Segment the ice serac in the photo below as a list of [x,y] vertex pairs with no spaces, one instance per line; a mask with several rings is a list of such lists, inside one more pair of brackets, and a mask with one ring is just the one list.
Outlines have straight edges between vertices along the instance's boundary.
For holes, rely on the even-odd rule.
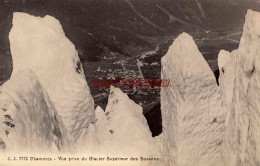
[[223,98],[229,109],[229,111],[226,122],[227,127],[226,146],[228,151],[226,157],[227,155],[228,166],[235,166],[239,165],[244,166],[250,165],[255,166],[260,165],[260,92],[260,13],[248,10],[245,21],[242,38],[241,38],[238,50],[233,51],[230,56],[230,61],[223,66],[223,72],[220,76],[221,83],[220,86],[223,93]]
[[[119,88],[111,87],[110,93],[107,106],[104,112],[99,106],[96,110],[96,121],[95,126],[92,131],[87,134],[94,136],[98,140],[93,144],[96,144],[92,152],[93,153],[108,155],[127,156],[127,157],[140,156],[145,157],[156,158],[160,157],[160,152],[157,145],[157,141],[153,138],[148,126],[147,122],[143,114],[142,107],[132,101],[126,94],[122,92]],[[152,161],[151,163],[142,161],[141,163],[148,165],[154,164],[158,166],[160,161]]]
[[185,33],[178,36],[170,47],[167,53],[162,59],[162,68],[161,75],[162,79],[170,79],[170,86],[161,88],[161,104],[163,128],[163,137],[166,160],[166,165],[187,166],[224,166],[224,162],[222,148],[223,139],[225,127],[225,109],[223,105],[218,85],[217,84],[213,73],[197,47],[191,36]]
[[82,146],[79,142],[83,140],[90,122],[94,121],[94,103],[90,93],[90,91],[85,78],[83,69],[75,47],[64,34],[61,24],[55,18],[48,15],[42,18],[40,17],[36,17],[23,13],[13,13],[13,26],[10,32],[9,36],[11,51],[13,62],[13,72],[11,78],[19,72],[17,71],[29,68],[34,71],[40,82],[47,91],[57,110],[63,121],[68,132],[68,136],[73,144]]
[[61,119],[56,110],[54,104],[50,100],[48,95],[42,87],[33,71],[29,70],[25,70],[19,72],[15,75],[0,88],[0,148],[10,152],[24,151],[31,152],[54,152],[66,149],[67,139],[65,126],[63,124]]
[[[234,87],[232,86],[235,84],[231,83],[234,81],[234,73],[233,66],[229,65],[225,65],[231,63],[231,53],[227,51],[223,50],[221,50],[218,55],[218,64],[220,76],[219,77],[219,82],[221,89],[220,88],[222,99],[223,97],[223,103],[227,104],[227,105],[231,103],[232,101],[232,92]],[[229,75],[229,77],[223,77],[224,73],[225,75]],[[230,82],[230,84],[225,84],[225,82]]]
[[221,50],[218,56],[218,65],[219,69],[222,69],[225,65],[227,63],[231,60],[230,53],[230,52],[223,50]]

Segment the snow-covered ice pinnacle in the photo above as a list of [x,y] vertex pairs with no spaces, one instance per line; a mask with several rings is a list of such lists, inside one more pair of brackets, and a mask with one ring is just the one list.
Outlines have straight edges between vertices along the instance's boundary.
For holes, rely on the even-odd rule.
[[[182,33],[182,34],[178,36],[170,47],[167,53],[162,59],[162,63],[165,64],[163,63],[171,64],[172,67],[174,63],[176,67],[177,68],[183,68],[183,74],[194,75],[198,75],[202,74],[211,75],[213,76],[213,73],[208,70],[210,68],[199,51],[193,39],[190,35],[186,33]],[[177,57],[179,63],[174,62]],[[184,67],[180,67],[184,65],[186,66]]]
[[226,122],[227,128],[226,147],[228,151],[226,156],[229,166],[234,166],[241,165],[245,166],[249,165],[255,166],[260,164],[260,91],[260,20],[260,13],[248,10],[241,40],[240,41],[239,48],[231,53],[231,59],[224,67],[224,71],[220,76],[221,83],[220,86],[223,93],[223,99],[226,103],[229,109],[229,111]]
[[216,165],[239,166],[256,166],[260,164],[260,78],[260,13],[248,10],[242,36],[238,50],[233,51],[230,53],[226,51],[220,51],[218,59],[218,64],[220,72],[220,90],[218,89],[212,73],[191,37],[185,33],[181,35],[176,39],[166,55],[162,59],[162,78],[170,78],[171,82],[171,86],[161,89],[162,114],[163,124],[163,133],[162,137],[165,154],[169,154],[168,159],[169,165]]
[[4,149],[10,152],[20,151],[23,152],[53,152],[67,148],[66,147],[67,141],[66,130],[62,122],[62,121],[48,95],[42,87],[32,70],[19,71],[16,75],[15,75],[0,88],[0,149]]
[[165,78],[170,79],[170,85],[167,87],[161,88],[161,104],[163,128],[163,143],[166,156],[166,165],[187,166],[223,166],[224,164],[222,149],[223,138],[224,134],[225,110],[223,106],[219,90],[213,73],[197,47],[194,41],[190,35],[184,33],[178,36],[170,47],[167,53],[162,59],[162,64],[161,79]]
[[[231,53],[227,51],[223,50],[221,50],[218,55],[218,64],[220,76],[219,77],[219,84],[221,93],[223,100],[224,103],[229,104],[232,102],[233,89],[233,85],[235,84],[231,83],[234,81],[234,73],[233,66],[231,65],[225,65],[227,64],[231,64]],[[225,82],[230,82],[229,84],[225,84]],[[223,75],[227,76],[228,74],[228,77],[223,77]]]
[[260,18],[260,14],[259,12],[255,12],[251,10],[248,10],[245,19],[245,23],[243,28],[243,32],[238,49],[242,56],[241,62],[243,65],[245,71],[252,70],[255,68],[255,65],[260,63],[259,60],[260,49],[259,45],[260,39],[260,24],[259,20]]
[[230,53],[230,52],[223,50],[221,50],[218,55],[218,65],[220,72],[221,70],[225,65],[227,63],[231,60]]
[[[96,145],[92,152],[100,154],[131,156],[156,157],[160,157],[160,153],[158,148],[156,139],[153,138],[148,126],[141,107],[137,104],[130,100],[129,97],[118,88],[111,86],[111,88],[107,106],[105,112],[99,107],[97,107],[96,111],[96,130],[88,133],[95,136],[98,140]],[[160,163],[154,161],[146,164],[150,165],[153,163],[158,166]]]
[[[61,24],[55,18],[48,15],[42,18],[23,13],[13,13],[13,26],[10,32],[9,36],[11,51],[13,62],[13,72],[11,78],[19,72],[17,71],[29,68],[34,71],[43,87],[46,89],[58,112],[60,114],[68,132],[68,136],[73,143],[79,142],[84,139],[85,134],[90,122],[94,120],[94,103],[90,93],[90,91],[85,78],[83,69],[75,47],[64,34]],[[81,146],[83,145],[79,144],[77,145]]]
[[111,86],[111,88],[107,106],[105,112],[107,119],[106,136],[109,137],[104,140],[113,140],[107,144],[108,151],[125,154],[131,155],[135,154],[136,155],[149,156],[153,154],[158,154],[156,148],[154,144],[153,139],[146,120],[144,116],[143,117],[143,112],[142,107],[130,100],[129,97],[118,88]]

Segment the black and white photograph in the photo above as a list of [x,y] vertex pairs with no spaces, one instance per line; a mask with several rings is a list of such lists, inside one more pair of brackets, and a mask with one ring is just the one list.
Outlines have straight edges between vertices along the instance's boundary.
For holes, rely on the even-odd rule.
[[260,166],[260,0],[0,0],[0,166]]

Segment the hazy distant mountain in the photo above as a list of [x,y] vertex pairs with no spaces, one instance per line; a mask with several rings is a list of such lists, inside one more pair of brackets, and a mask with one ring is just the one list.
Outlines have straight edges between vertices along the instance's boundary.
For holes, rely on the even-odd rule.
[[[147,37],[178,34],[183,31],[206,31],[213,28],[217,28],[223,26],[237,26],[243,23],[247,7],[248,8],[260,10],[259,3],[252,1],[227,1],[221,0],[217,1],[205,0],[86,0],[6,0],[0,3],[0,28],[9,27],[3,32],[8,32],[10,25],[11,15],[13,11],[21,11],[36,15],[43,16],[47,14],[51,15],[60,20],[67,35],[75,44],[80,53],[81,60],[96,61],[100,53],[104,52],[105,48],[111,51],[120,53],[126,55],[132,55],[142,52],[144,49],[149,50],[156,42],[150,40]],[[6,44],[7,38],[7,33],[2,33],[0,44],[4,46],[1,52],[8,51],[8,45]]]

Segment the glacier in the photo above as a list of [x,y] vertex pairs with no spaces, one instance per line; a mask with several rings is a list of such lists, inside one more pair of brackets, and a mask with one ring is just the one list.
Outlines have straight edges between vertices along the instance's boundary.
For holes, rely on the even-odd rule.
[[77,149],[77,145],[81,146],[81,142],[84,140],[85,134],[90,123],[94,121],[95,117],[94,112],[94,102],[87,84],[82,66],[75,47],[65,35],[61,25],[55,18],[48,15],[42,18],[23,13],[17,12],[13,14],[13,25],[9,34],[10,45],[13,63],[13,71],[10,79],[21,70],[29,68],[35,73],[43,87],[45,88],[56,108],[66,128],[70,143],[76,146],[73,148]]
[[118,88],[111,86],[107,105],[105,110],[98,106],[94,111],[94,104],[77,51],[74,46],[65,35],[61,25],[58,20],[51,16],[37,17],[28,14],[17,12],[13,14],[13,26],[9,35],[13,66],[11,78],[0,87],[0,118],[1,122],[0,139],[0,149],[8,151],[43,152],[68,152],[74,154],[94,154],[126,157],[137,156],[153,159],[159,158],[159,161],[141,161],[138,165],[196,166],[260,166],[260,76],[259,72],[260,62],[260,13],[248,10],[242,36],[238,49],[231,52],[220,50],[218,57],[218,65],[220,73],[219,86],[216,82],[215,76],[190,35],[182,32],[174,41],[161,61],[162,65],[161,78],[170,79],[170,86],[161,88],[161,104],[163,131],[161,135],[153,138],[150,131],[141,106],[137,104]]

